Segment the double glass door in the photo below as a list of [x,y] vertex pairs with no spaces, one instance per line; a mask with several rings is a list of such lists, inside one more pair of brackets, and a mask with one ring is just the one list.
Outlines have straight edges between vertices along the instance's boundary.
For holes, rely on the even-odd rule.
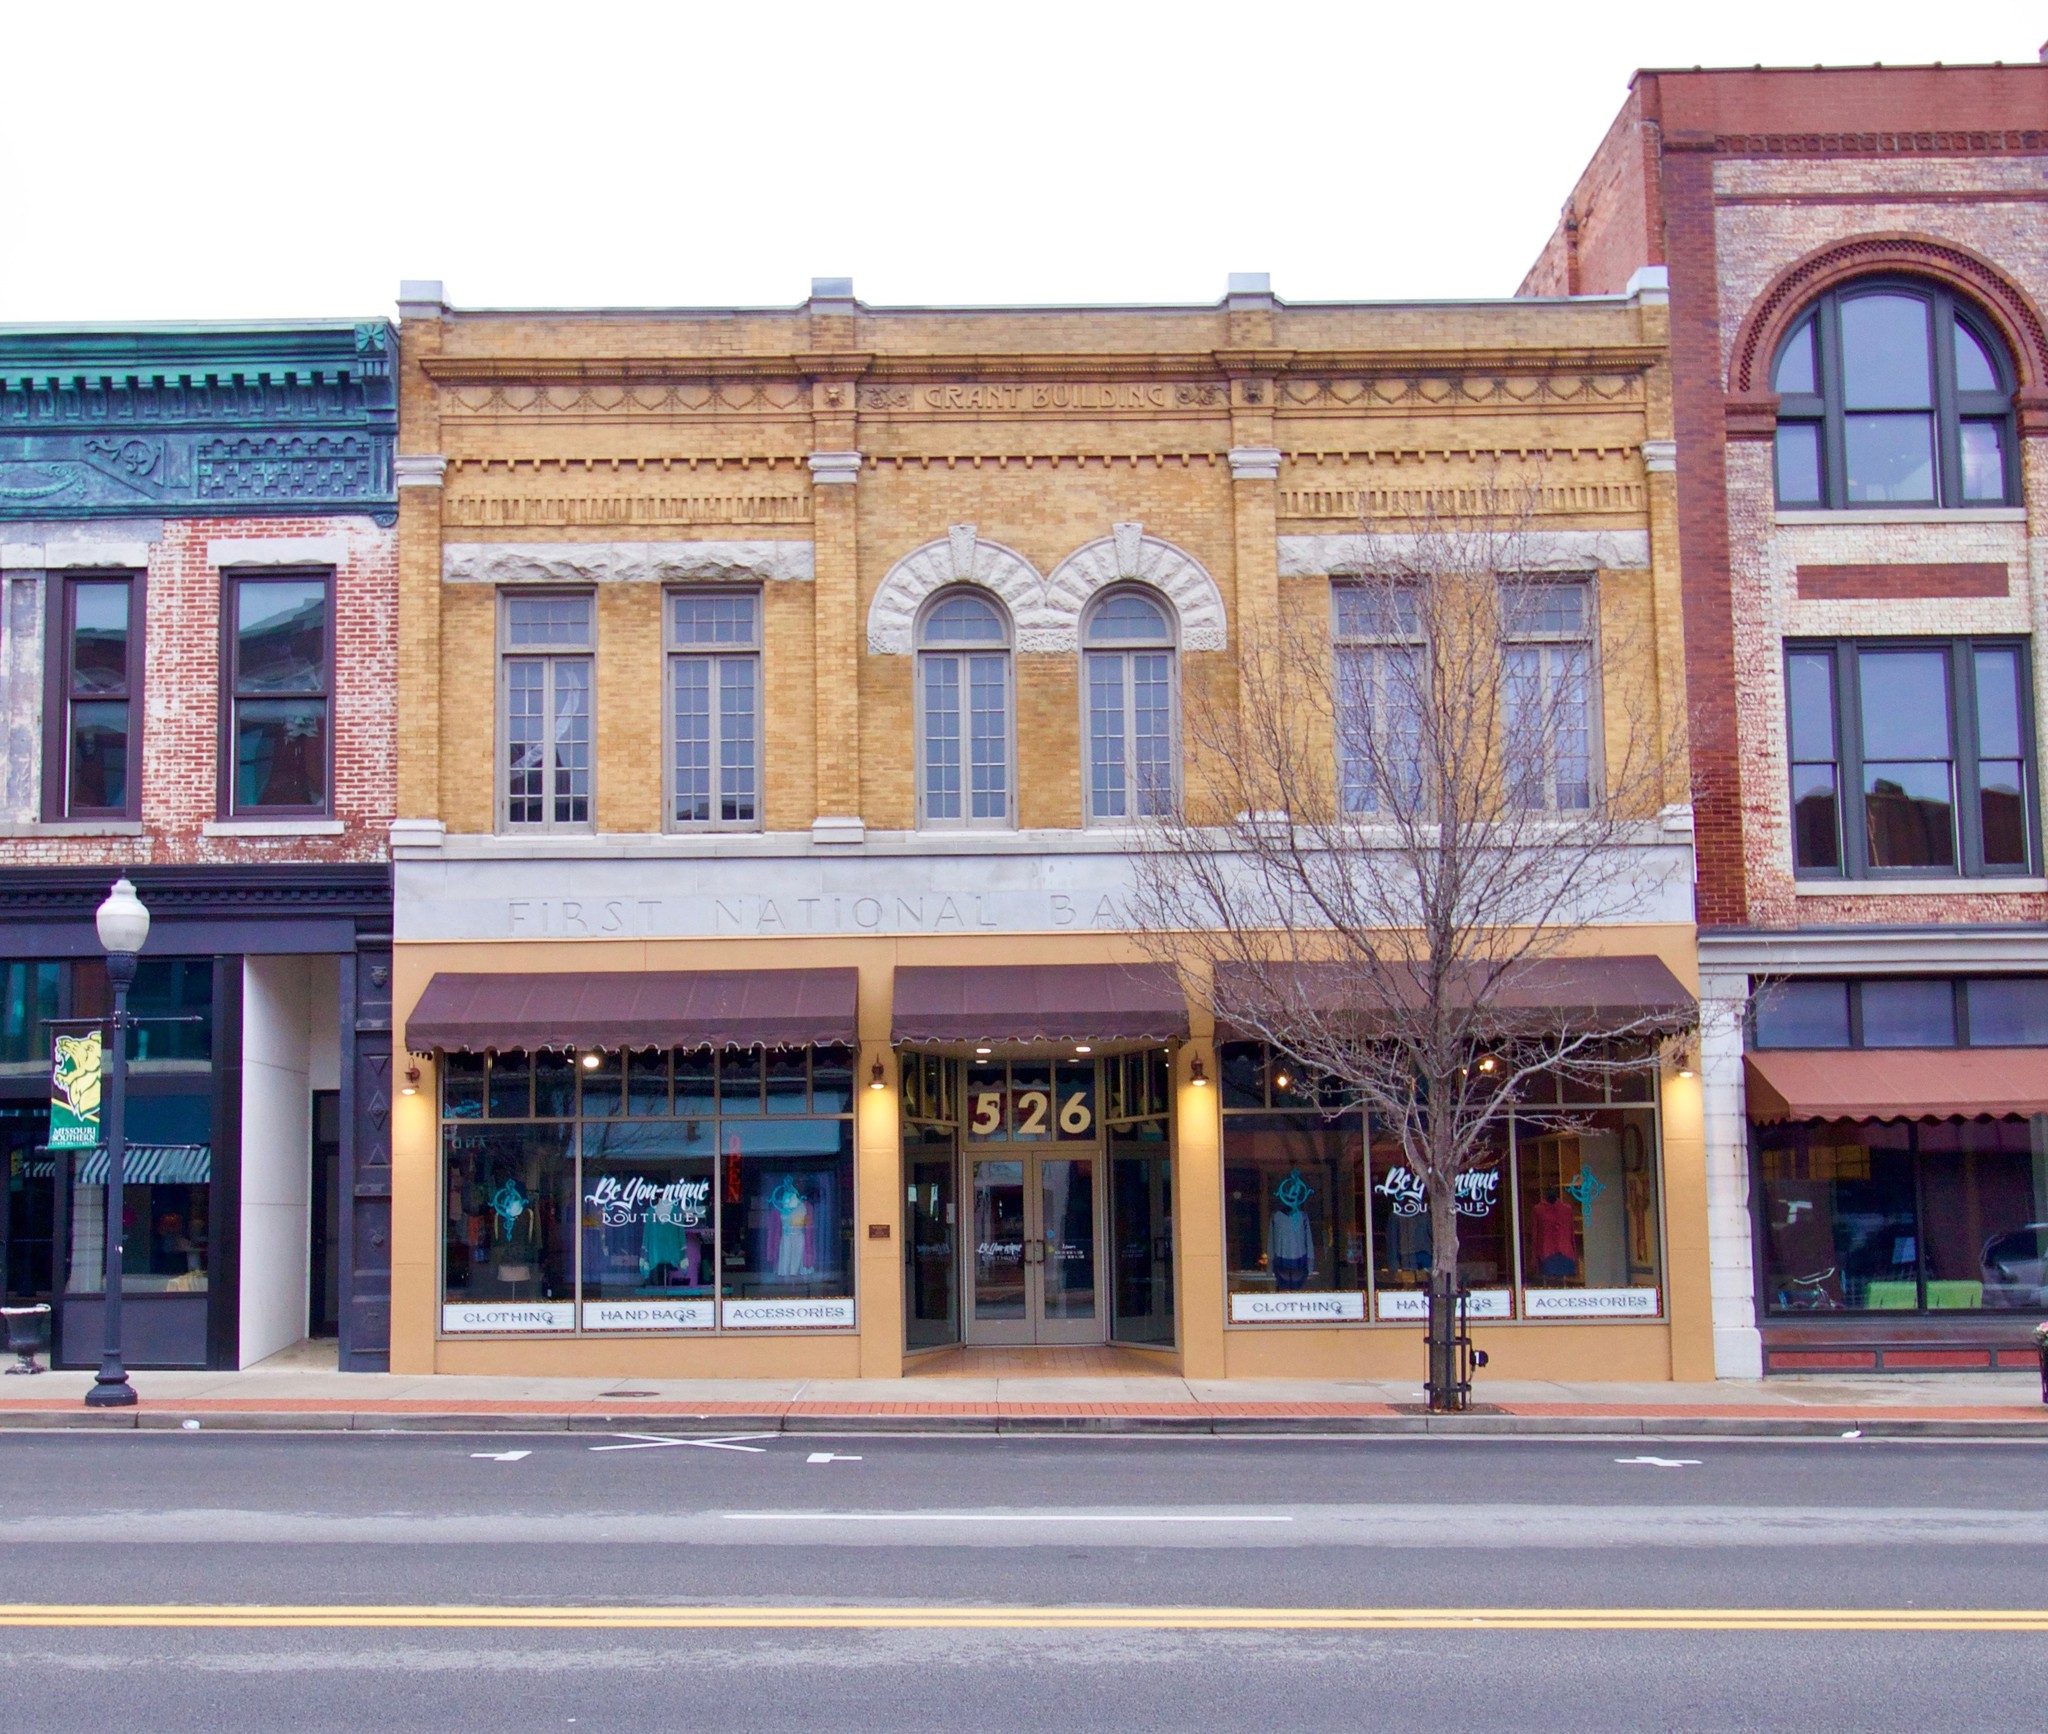
[[973,1153],[969,1159],[973,1238],[968,1301],[968,1337],[971,1342],[1002,1344],[1095,1343],[1105,1339],[1099,1289],[1097,1243],[1099,1161],[1095,1150],[1013,1151],[1000,1155]]

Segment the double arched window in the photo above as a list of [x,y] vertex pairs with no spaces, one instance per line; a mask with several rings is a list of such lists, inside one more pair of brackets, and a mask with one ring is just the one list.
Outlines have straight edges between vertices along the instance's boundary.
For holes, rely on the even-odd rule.
[[918,667],[919,823],[931,827],[1000,828],[1014,824],[1010,629],[1006,614],[986,593],[963,589],[943,592],[925,609],[918,623]]
[[1879,279],[1850,284],[1824,294],[1782,342],[1773,363],[1772,388],[1780,397],[1776,453],[1778,503],[1783,507],[1982,506],[2007,504],[2018,497],[2012,408],[2015,383],[2011,362],[1986,319],[1944,288],[1905,280]]
[[1134,585],[1105,590],[1085,617],[1081,627],[1086,768],[1085,813],[1091,823],[1115,823],[1165,814],[1172,805],[1176,782],[1175,629],[1170,611],[1156,594]]

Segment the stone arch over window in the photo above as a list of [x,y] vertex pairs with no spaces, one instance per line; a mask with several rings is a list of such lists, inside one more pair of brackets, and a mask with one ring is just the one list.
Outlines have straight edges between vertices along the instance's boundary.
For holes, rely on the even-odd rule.
[[1078,624],[1094,596],[1119,583],[1141,583],[1162,594],[1175,613],[1179,648],[1196,652],[1226,648],[1224,603],[1215,581],[1198,559],[1170,543],[1145,533],[1140,523],[1114,524],[1111,535],[1085,545],[1060,562],[1046,581],[1051,610],[1065,626],[1066,640],[1056,648],[1072,648],[1078,641]]
[[[1046,617],[1047,580],[1024,556],[1001,544],[980,538],[974,524],[953,525],[945,538],[925,543],[900,559],[889,569],[871,602],[867,619],[868,650],[877,655],[910,655],[915,647],[919,618],[926,604],[940,591],[957,586],[980,587],[998,598],[1014,628],[1014,644],[1021,649],[1058,648],[1044,641],[1049,632],[1056,635],[1058,623]],[[1067,644],[1073,643],[1071,621],[1067,622]]]
[[1759,295],[1739,326],[1728,361],[1728,388],[1731,400],[1731,433],[1769,437],[1770,368],[1781,344],[1821,294],[1863,277],[1886,276],[1924,279],[1966,298],[1995,329],[2018,373],[2021,434],[2048,432],[2048,329],[2031,299],[1989,260],[1955,244],[1909,234],[1863,236],[1826,247],[1782,270]]

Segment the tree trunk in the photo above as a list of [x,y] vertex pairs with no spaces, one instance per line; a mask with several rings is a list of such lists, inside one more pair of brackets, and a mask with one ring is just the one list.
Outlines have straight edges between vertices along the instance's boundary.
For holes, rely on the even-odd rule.
[[1458,1221],[1456,1211],[1456,1177],[1445,1161],[1432,1163],[1427,1185],[1432,1237],[1432,1261],[1427,1335],[1428,1351],[1427,1392],[1431,1411],[1462,1410],[1466,1405],[1458,1374],[1456,1296],[1459,1285]]

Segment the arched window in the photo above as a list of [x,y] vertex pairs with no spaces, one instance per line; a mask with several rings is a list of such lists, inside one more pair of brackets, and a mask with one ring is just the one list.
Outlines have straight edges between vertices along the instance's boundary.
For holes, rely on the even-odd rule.
[[1003,827],[1014,823],[1012,788],[1010,634],[1007,618],[995,602],[979,592],[956,590],[940,594],[925,610],[918,625],[919,820],[922,825],[941,827]]
[[2015,382],[2011,363],[1987,321],[1944,288],[1882,278],[1849,285],[1826,293],[1782,342],[1773,363],[1772,387],[1780,396],[1776,457],[1778,504],[1787,507],[1837,508],[1910,505],[1956,507],[2008,504],[2018,496],[2012,406]]
[[1090,822],[1113,823],[1164,814],[1172,803],[1176,779],[1175,639],[1172,618],[1163,601],[1151,592],[1126,586],[1104,592],[1083,623],[1083,695],[1087,765],[1086,816]]

